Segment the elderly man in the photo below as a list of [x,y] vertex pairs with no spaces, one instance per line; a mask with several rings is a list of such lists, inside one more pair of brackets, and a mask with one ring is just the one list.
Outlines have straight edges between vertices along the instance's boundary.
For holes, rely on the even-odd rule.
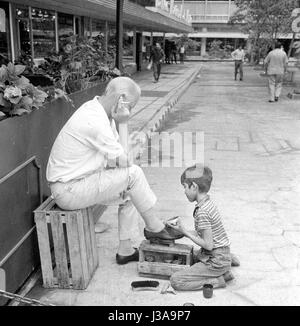
[[109,83],[103,96],[97,96],[93,99],[85,103],[75,112],[62,129],[56,139],[49,157],[47,169],[47,177],[53,197],[61,209],[71,210],[84,208],[99,204],[107,205],[118,203],[119,245],[116,259],[118,264],[125,264],[129,261],[138,261],[138,251],[132,247],[132,240],[136,235],[137,210],[145,222],[144,234],[147,239],[153,238],[163,240],[176,239],[182,236],[166,226],[155,214],[155,208],[156,198],[149,185],[141,168],[133,164],[128,154],[120,144],[115,122],[120,123],[126,122],[129,118],[131,109],[135,106],[139,99],[141,91],[138,85],[128,77],[118,77]]
[[269,94],[270,96],[269,103],[278,102],[279,98],[281,94],[284,76],[288,63],[288,59],[287,55],[285,51],[281,49],[281,44],[278,42],[275,43],[275,49],[268,54],[264,61],[266,72],[268,76],[269,84]]

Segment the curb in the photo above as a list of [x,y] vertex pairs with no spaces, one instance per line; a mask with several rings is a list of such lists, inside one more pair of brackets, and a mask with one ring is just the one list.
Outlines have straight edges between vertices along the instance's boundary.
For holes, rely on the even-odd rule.
[[154,114],[143,126],[138,129],[138,132],[144,132],[150,139],[152,134],[152,133],[159,129],[164,121],[167,119],[168,115],[171,111],[174,106],[179,100],[189,87],[193,83],[197,76],[200,72],[202,68],[202,64],[196,71],[192,73],[192,75],[183,82],[172,91],[165,104],[162,105]]

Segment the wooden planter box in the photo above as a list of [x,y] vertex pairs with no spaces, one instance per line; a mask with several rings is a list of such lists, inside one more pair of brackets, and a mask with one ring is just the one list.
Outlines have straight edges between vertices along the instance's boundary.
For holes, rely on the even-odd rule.
[[[27,115],[7,119],[0,121],[0,226],[0,268],[3,268],[6,274],[6,289],[10,292],[16,292],[34,270],[40,264],[39,258],[38,247],[33,212],[50,194],[45,177],[46,164],[54,141],[61,128],[74,112],[74,108],[63,99],[58,99]],[[76,108],[85,102],[102,93],[107,84],[103,84],[71,95]],[[0,298],[0,307],[7,301]]]

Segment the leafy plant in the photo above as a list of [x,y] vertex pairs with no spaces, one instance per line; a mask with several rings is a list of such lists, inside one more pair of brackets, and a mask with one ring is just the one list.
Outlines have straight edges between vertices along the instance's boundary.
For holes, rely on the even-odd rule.
[[45,92],[38,88],[32,85],[28,79],[22,75],[24,72],[26,67],[23,65],[15,65],[9,62],[8,65],[2,65],[0,69],[0,110],[7,116],[18,116],[23,114],[30,113],[32,110],[37,109],[42,106],[48,96]]
[[35,72],[52,78],[55,87],[60,89],[68,94],[88,88],[93,84],[100,81],[105,81],[122,74],[114,68],[115,56],[115,51],[114,46],[109,46],[108,51],[104,51],[104,37],[100,35],[95,38],[91,38],[72,36],[66,38],[60,52],[57,54],[51,54],[45,58],[45,62],[38,67]]

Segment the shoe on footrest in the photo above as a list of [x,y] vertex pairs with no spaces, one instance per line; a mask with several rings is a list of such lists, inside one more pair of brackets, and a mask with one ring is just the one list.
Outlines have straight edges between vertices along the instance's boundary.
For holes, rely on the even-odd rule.
[[146,239],[149,240],[155,239],[164,240],[175,240],[184,237],[184,235],[180,232],[179,232],[172,228],[168,226],[165,226],[165,227],[162,231],[158,232],[153,232],[146,229],[144,229],[144,234]]
[[126,264],[130,262],[135,262],[139,261],[139,253],[138,249],[135,249],[135,251],[132,255],[126,256],[121,256],[123,255],[116,254],[116,258],[117,264],[122,265]]

